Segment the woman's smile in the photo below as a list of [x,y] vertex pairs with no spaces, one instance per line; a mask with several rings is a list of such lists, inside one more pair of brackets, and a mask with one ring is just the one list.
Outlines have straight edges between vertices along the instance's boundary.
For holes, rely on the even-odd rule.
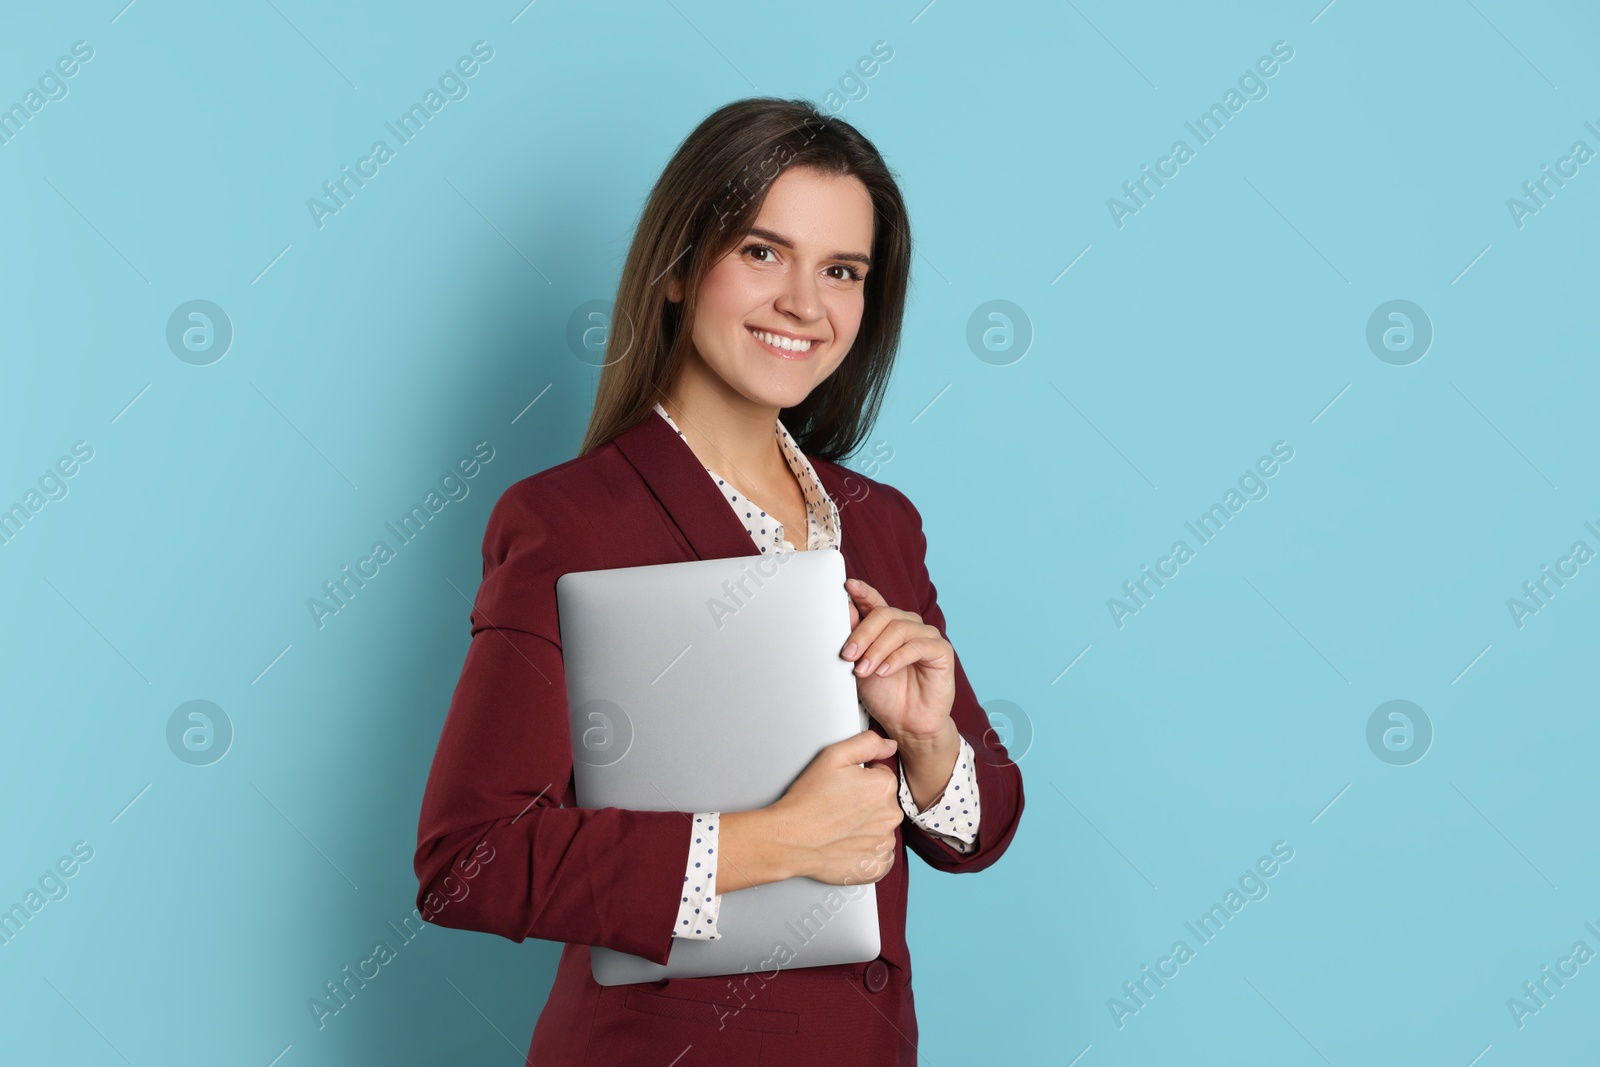
[[787,360],[806,360],[820,347],[820,342],[813,340],[798,340],[787,334],[776,333],[751,327],[746,327],[747,332],[756,340],[758,344],[772,354]]

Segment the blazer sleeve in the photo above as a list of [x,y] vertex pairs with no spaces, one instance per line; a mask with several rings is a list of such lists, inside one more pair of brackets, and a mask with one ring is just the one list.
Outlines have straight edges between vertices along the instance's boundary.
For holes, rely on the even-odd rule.
[[[1019,766],[1011,759],[978,700],[957,654],[954,658],[956,690],[951,715],[961,735],[972,747],[981,805],[975,850],[963,853],[908,818],[902,823],[905,844],[933,868],[954,873],[979,872],[994,863],[1007,849],[1017,829],[1025,801]],[[919,511],[901,491],[886,486],[901,505],[905,542],[916,546],[916,551],[908,556],[923,621],[936,627],[947,640],[946,624],[926,564],[927,541]]]
[[528,937],[606,947],[666,964],[689,856],[692,813],[575,807],[570,732],[554,585],[563,572],[601,567],[578,547],[586,542],[582,508],[561,500],[530,479],[511,485],[492,509],[483,542],[483,578],[471,612],[471,640],[441,733],[422,801],[414,862],[421,916],[436,925],[493,933],[520,942]]

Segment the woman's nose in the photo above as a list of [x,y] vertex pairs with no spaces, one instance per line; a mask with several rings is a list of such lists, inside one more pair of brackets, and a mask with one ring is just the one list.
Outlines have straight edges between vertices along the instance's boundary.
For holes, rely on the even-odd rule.
[[817,283],[814,277],[804,272],[797,272],[791,276],[779,298],[778,308],[803,321],[812,321],[820,316],[820,298]]

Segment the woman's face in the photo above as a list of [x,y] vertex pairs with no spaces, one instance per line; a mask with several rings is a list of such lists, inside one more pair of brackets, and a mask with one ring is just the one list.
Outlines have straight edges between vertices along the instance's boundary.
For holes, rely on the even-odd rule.
[[[837,369],[854,342],[863,312],[866,275],[873,237],[874,211],[866,186],[854,176],[827,176],[807,167],[786,170],[773,182],[751,230],[709,271],[699,292],[692,337],[697,358],[735,392],[762,406],[785,408],[795,406]],[[812,342],[789,349],[763,333]],[[668,290],[671,299],[682,300],[682,286],[674,279]]]

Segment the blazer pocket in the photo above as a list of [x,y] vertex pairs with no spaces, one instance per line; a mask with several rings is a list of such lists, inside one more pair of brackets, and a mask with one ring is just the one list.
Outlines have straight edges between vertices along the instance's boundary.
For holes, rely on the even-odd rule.
[[732,1029],[773,1033],[797,1033],[799,1016],[793,1012],[694,1000],[646,992],[637,988],[629,988],[623,1002],[625,1009],[672,1019],[704,1024],[717,1029]]

